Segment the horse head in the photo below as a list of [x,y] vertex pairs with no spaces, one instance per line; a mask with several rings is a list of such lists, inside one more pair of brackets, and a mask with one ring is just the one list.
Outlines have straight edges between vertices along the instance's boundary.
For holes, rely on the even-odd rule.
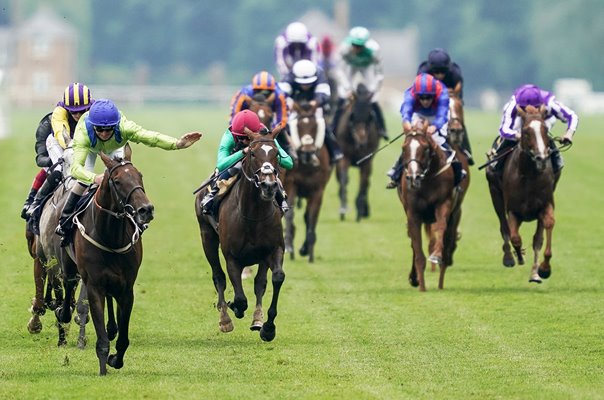
[[463,137],[465,134],[465,129],[463,107],[463,102],[459,96],[459,93],[451,89],[449,92],[449,110],[448,133],[448,139],[450,144],[453,145],[461,146],[463,141]]
[[246,101],[249,105],[249,110],[257,114],[260,120],[265,126],[270,127],[272,122],[273,116],[273,104],[275,100],[275,93],[273,92],[267,97],[262,93],[257,93],[252,96],[254,97],[247,97]]
[[405,178],[408,189],[419,189],[421,184],[432,164],[433,157],[436,153],[436,144],[427,132],[429,121],[422,119],[418,119],[414,124],[410,132],[405,134],[405,139],[402,146],[402,158]]
[[267,133],[257,132],[253,132],[246,127],[244,131],[250,139],[249,150],[244,158],[242,171],[247,181],[253,183],[255,187],[260,189],[260,196],[262,200],[269,201],[273,200],[278,189],[277,179],[279,168],[279,149],[276,144],[275,139],[280,132],[282,128],[279,124],[274,130]]
[[529,105],[525,111],[517,105],[517,111],[522,121],[522,125],[520,137],[520,147],[530,158],[534,163],[538,171],[543,171],[548,164],[548,160],[552,154],[549,145],[549,141],[548,130],[545,123],[546,109],[543,104],[539,109]]
[[111,158],[103,153],[99,153],[101,158],[107,168],[104,177],[97,194],[103,198],[104,203],[102,206],[117,213],[117,215],[127,215],[135,219],[139,226],[147,224],[153,219],[154,207],[146,195],[143,184],[142,175],[134,166],[131,161],[131,148],[126,144],[123,159],[119,157]]
[[315,115],[316,107],[306,100],[299,102],[295,102],[292,109],[297,113],[296,124],[292,137],[295,132],[296,137],[293,141],[298,141],[297,150],[299,154],[299,163],[306,165],[318,166],[320,163],[316,155],[323,145],[325,132],[324,129],[319,129],[318,123]]
[[369,91],[367,87],[363,83],[359,83],[356,88],[353,98],[351,118],[352,129],[351,129],[353,138],[356,145],[360,147],[364,146],[368,143],[370,134],[369,123],[373,121],[371,101],[373,93]]

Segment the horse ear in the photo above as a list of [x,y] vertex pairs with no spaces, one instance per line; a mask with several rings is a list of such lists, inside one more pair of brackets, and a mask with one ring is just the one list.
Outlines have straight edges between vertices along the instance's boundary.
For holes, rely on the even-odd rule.
[[273,139],[275,139],[281,131],[283,128],[284,127],[280,124],[274,128],[270,134],[270,137]]
[[521,116],[520,117],[524,118],[526,115],[525,109],[524,111],[518,104],[516,107],[516,109],[517,113]]
[[111,168],[111,167],[115,161],[110,157],[103,152],[99,152],[99,154],[103,162],[107,168]]
[[539,108],[539,113],[543,116],[541,117],[545,118],[547,114],[547,108],[545,104],[542,104]]
[[274,91],[266,100],[266,101],[268,104],[272,104],[274,102],[276,95],[276,94]]
[[252,139],[252,135],[253,137],[254,132],[249,129],[250,128],[244,127],[244,131],[243,131],[247,136],[251,141]]
[[129,144],[130,143],[127,143],[124,148],[124,159],[128,161],[131,161],[132,150]]

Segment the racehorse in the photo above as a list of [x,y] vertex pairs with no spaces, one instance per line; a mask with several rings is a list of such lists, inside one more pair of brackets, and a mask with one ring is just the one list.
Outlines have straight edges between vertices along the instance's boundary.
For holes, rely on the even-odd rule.
[[270,128],[272,123],[273,117],[273,103],[274,103],[276,94],[273,91],[267,98],[261,93],[254,94],[254,96],[246,98],[246,101],[249,105],[249,110],[257,114],[261,122],[268,128]]
[[463,102],[458,96],[457,92],[449,90],[449,110],[448,131],[447,140],[451,146],[456,152],[457,158],[463,157],[467,159],[467,155],[462,151],[462,146],[466,132],[464,117]]
[[424,275],[426,260],[422,247],[422,233],[421,228],[423,223],[430,240],[430,262],[440,265],[439,289],[443,289],[446,268],[453,264],[453,254],[456,248],[457,230],[461,215],[461,205],[469,183],[467,179],[462,180],[458,188],[454,186],[454,174],[450,161],[445,153],[427,132],[428,122],[420,118],[413,126],[411,132],[406,134],[402,147],[402,157],[404,172],[397,187],[398,193],[406,214],[408,235],[411,240],[413,259],[409,280],[410,284],[422,291],[426,291]]
[[294,103],[293,108],[298,117],[290,121],[290,129],[292,141],[297,149],[298,161],[292,170],[286,174],[285,185],[291,210],[286,214],[285,251],[290,253],[291,259],[294,259],[293,241],[295,235],[294,206],[297,196],[307,199],[306,208],[304,215],[304,219],[306,227],[306,236],[303,244],[299,251],[301,256],[308,256],[309,262],[314,262],[314,248],[316,241],[316,229],[324,192],[332,171],[328,152],[324,145],[325,126],[318,124],[315,114],[316,106],[312,106],[309,102]]
[[[34,261],[34,273],[35,295],[32,301],[32,306],[30,310],[32,314],[27,326],[30,333],[35,334],[40,333],[42,329],[42,323],[40,317],[45,314],[46,309],[55,310],[63,301],[63,288],[60,273],[60,268],[52,251],[42,257],[38,256],[38,248],[43,245],[40,242],[41,236],[34,233],[33,218],[30,218],[26,225],[26,237],[29,253]],[[73,156],[73,151],[70,145],[71,139],[64,135],[65,141],[68,146],[65,150],[59,162],[51,167],[51,170],[62,163],[62,181],[53,194],[35,212],[41,213],[46,208],[53,210],[57,208],[57,204],[65,199],[74,181],[69,174]],[[85,326],[88,320],[88,306],[85,288],[82,284],[77,304],[72,297],[71,303],[78,311],[76,322],[80,327],[78,342],[78,348],[84,348],[86,344]],[[57,324],[59,335],[58,346],[66,345],[67,324]],[[45,227],[51,231],[47,237],[49,242],[58,242],[59,238],[54,233],[55,224]]]
[[[131,162],[131,148],[126,144],[124,151],[124,159],[117,157],[113,159],[103,153],[99,154],[106,167],[103,180],[99,187],[83,209],[75,213],[74,222],[77,227],[71,234],[73,246],[68,257],[63,256],[60,260],[64,275],[65,297],[63,306],[55,310],[58,322],[65,322],[70,320],[72,312],[67,301],[74,289],[75,283],[74,276],[79,272],[87,289],[91,315],[97,336],[96,351],[99,362],[99,373],[104,376],[107,372],[107,364],[116,369],[123,367],[123,358],[129,344],[129,323],[134,300],[133,288],[142,259],[143,251],[141,235],[147,225],[153,218],[153,207],[145,193],[141,174]],[[110,341],[117,336],[116,353],[110,355]],[[107,302],[108,320],[106,329],[104,324],[105,302]],[[117,322],[114,313],[113,300],[117,302]]]
[[[344,220],[347,209],[347,185],[349,181],[348,169],[351,165],[356,166],[356,162],[375,151],[379,143],[379,139],[376,118],[373,114],[371,104],[372,93],[361,82],[357,87],[352,99],[345,107],[336,130],[336,135],[344,157],[338,164],[336,169],[339,186],[340,208],[340,219]],[[370,183],[370,177],[372,170],[372,157],[366,161],[359,164],[360,180],[358,193],[356,198],[357,222],[364,218],[369,217],[368,191]]]
[[[554,216],[554,190],[561,173],[553,173],[551,161],[550,139],[544,119],[547,111],[544,106],[538,109],[527,105],[526,111],[518,106],[517,110],[522,119],[522,126],[519,143],[506,160],[502,174],[488,167],[486,174],[492,200],[500,225],[500,230],[503,240],[503,266],[514,267],[515,261],[510,246],[511,242],[520,265],[524,264],[524,257],[519,229],[522,222],[537,220],[537,225],[533,240],[534,259],[530,275],[529,282],[540,283],[551,275],[552,233],[555,221]],[[544,229],[546,234],[546,244],[543,261],[539,264],[539,252],[543,244]]]
[[[283,230],[281,220],[281,212],[275,203],[275,195],[278,189],[278,150],[275,140],[281,129],[279,127],[265,135],[244,129],[250,140],[249,149],[242,162],[241,175],[225,195],[218,211],[218,227],[210,215],[203,214],[200,204],[204,192],[199,192],[195,201],[195,209],[205,255],[212,269],[212,277],[218,297],[217,308],[219,312],[219,330],[226,333],[232,331],[234,327],[227,309],[231,308],[237,318],[243,318],[248,307],[247,299],[243,290],[241,274],[244,267],[259,264],[254,281],[254,290],[256,298],[256,305],[250,330],[259,330],[260,338],[265,341],[272,341],[276,333],[275,321],[280,290],[286,275],[282,268],[284,248]],[[267,272],[270,267],[272,274],[273,293],[267,321],[263,323],[262,299],[266,288]],[[219,259],[219,246],[226,261],[226,269],[234,290],[234,301],[227,303],[225,299],[226,278]]]

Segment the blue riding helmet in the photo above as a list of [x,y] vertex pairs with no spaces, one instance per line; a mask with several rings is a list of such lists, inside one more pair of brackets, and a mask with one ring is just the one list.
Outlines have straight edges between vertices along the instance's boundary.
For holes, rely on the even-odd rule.
[[114,126],[118,124],[121,118],[121,115],[118,109],[112,101],[108,99],[97,99],[92,105],[89,111],[88,119],[91,124],[95,126]]

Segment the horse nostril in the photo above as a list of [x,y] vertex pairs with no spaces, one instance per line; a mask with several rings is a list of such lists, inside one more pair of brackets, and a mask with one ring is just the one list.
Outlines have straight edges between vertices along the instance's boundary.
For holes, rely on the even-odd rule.
[[149,204],[142,206],[137,210],[137,214],[146,219],[149,221],[153,219],[154,210],[154,206],[152,204]]

